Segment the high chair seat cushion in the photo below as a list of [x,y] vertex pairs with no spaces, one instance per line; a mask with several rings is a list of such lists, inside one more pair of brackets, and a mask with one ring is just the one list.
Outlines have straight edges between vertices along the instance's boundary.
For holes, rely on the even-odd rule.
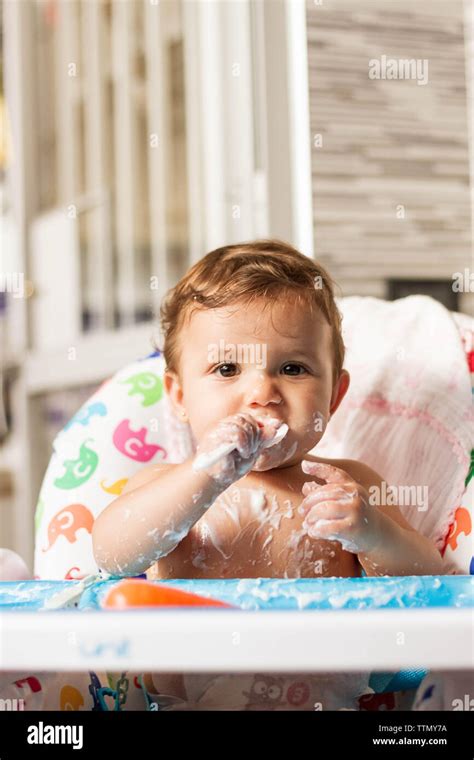
[[56,437],[53,443],[53,453],[41,487],[35,518],[35,577],[42,579],[78,579],[98,571],[92,552],[91,530],[94,520],[107,505],[121,493],[129,478],[144,466],[164,461],[178,461],[186,455],[185,441],[190,437],[186,427],[170,419],[169,403],[163,392],[164,359],[158,351],[145,358],[128,365],[102,384]]

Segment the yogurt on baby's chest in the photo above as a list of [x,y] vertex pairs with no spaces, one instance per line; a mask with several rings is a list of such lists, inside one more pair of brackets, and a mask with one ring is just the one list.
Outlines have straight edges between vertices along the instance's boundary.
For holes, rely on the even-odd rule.
[[269,504],[264,489],[234,487],[224,492],[195,526],[192,532],[193,536],[191,555],[191,562],[194,567],[206,571],[212,568],[215,572],[220,565],[224,575],[237,575],[237,572],[250,572],[252,576],[257,563],[261,564],[265,554],[270,562],[269,552],[265,550],[275,526],[273,518],[276,507]]
[[265,488],[259,485],[249,486],[234,485],[221,494],[174,551],[155,564],[156,572],[149,575],[154,578],[285,577],[289,578],[310,577],[322,577],[330,575],[351,576],[358,575],[356,558],[342,549],[338,542],[311,539],[303,528],[304,517],[298,509],[303,497],[297,490]]

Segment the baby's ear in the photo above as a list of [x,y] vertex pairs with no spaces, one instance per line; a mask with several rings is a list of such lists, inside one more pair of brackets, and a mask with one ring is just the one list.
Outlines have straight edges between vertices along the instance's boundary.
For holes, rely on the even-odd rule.
[[163,383],[166,394],[168,395],[175,410],[179,413],[181,407],[182,397],[182,393],[181,384],[178,375],[174,372],[165,370],[163,377]]
[[163,375],[163,382],[165,389],[168,394],[170,394],[170,390],[171,386],[175,380],[175,373],[174,373],[166,368],[165,369]]
[[166,392],[171,398],[173,401],[173,396],[181,389],[181,385],[178,374],[175,372],[173,372],[167,368],[163,374],[163,384]]
[[330,411],[331,415],[335,413],[347,392],[350,384],[350,375],[348,371],[344,369],[342,369],[338,379],[334,384],[331,398]]

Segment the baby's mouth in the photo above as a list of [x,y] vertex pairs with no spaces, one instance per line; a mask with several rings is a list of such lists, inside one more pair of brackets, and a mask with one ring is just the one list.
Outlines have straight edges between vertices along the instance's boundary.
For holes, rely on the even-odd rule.
[[262,416],[260,417],[255,417],[257,423],[260,429],[264,429],[271,425],[276,426],[276,431],[280,430],[283,425],[287,429],[288,427],[285,422],[281,419],[274,416]]
[[[275,418],[270,420],[273,424],[269,431],[272,431],[271,437],[266,437],[260,444],[261,456],[263,452],[276,447],[283,441],[289,431],[289,426],[285,423]],[[258,420],[259,428],[265,427]],[[275,427],[275,422],[279,424]],[[267,432],[265,436],[269,436]]]

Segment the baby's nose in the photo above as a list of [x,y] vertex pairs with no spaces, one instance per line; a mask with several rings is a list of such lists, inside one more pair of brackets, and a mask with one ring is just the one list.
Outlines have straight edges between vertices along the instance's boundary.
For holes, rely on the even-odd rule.
[[248,407],[254,409],[260,406],[264,406],[272,403],[277,404],[281,403],[282,399],[281,394],[279,393],[275,379],[263,373],[260,373],[256,381],[253,382],[250,387],[247,396]]

